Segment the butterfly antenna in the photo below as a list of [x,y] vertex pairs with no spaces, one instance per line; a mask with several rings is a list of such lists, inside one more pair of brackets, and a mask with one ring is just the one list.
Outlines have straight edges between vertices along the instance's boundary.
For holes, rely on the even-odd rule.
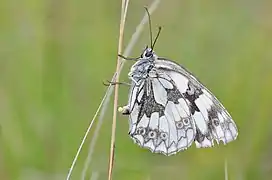
[[161,31],[162,27],[160,26],[159,25],[158,32],[152,45],[152,49],[153,49],[156,43]]
[[151,19],[150,14],[147,7],[144,7],[147,13],[149,22],[149,26],[150,36],[151,45],[150,43],[151,47],[151,49],[153,49],[152,44],[153,44],[152,35],[152,30],[151,25],[152,27],[151,23]]

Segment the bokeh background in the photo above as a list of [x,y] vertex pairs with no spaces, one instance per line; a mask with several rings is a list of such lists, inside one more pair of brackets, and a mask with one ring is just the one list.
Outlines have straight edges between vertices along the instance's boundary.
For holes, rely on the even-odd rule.
[[[1,0],[0,5],[0,169],[0,180],[50,180],[65,179],[74,156],[87,127],[107,89],[101,82],[111,78],[115,71],[121,2],[116,0],[24,0],[20,1],[10,0]],[[170,58],[190,69],[222,102],[232,115],[237,124],[240,133],[237,140],[225,146],[221,145],[210,149],[196,149],[194,145],[186,151],[170,157],[154,154],[135,145],[128,136],[128,118],[118,115],[116,134],[116,151],[114,171],[114,179],[123,180],[161,180],[170,179],[177,180],[224,179],[224,160],[228,159],[228,168],[229,178],[235,180],[256,180],[271,179],[272,175],[272,102],[272,10],[272,1],[268,0],[209,0],[205,1],[175,0],[162,1],[152,16],[154,33],[159,25],[164,27],[155,49],[158,55]],[[88,180],[94,172],[99,175],[98,180],[107,179],[107,173],[112,117],[112,101],[105,116],[88,174]],[[140,0],[130,0],[125,33],[125,46],[145,13],[143,6],[149,5],[152,1]],[[93,134],[92,130],[71,179],[79,179],[87,154],[89,142]],[[149,42],[148,25],[130,56],[136,57]],[[120,87],[119,105],[124,105],[127,101],[128,87]],[[132,63],[127,61],[120,80],[127,81],[127,72]]]

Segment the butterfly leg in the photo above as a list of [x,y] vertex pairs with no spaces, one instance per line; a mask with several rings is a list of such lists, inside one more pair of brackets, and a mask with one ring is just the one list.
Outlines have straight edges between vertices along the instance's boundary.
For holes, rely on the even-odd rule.
[[141,84],[133,78],[134,77],[129,74],[129,79],[130,79],[134,82],[136,86],[139,86]]
[[130,83],[122,82],[112,82],[108,80],[107,79],[107,83],[103,82],[103,83],[105,86],[116,85],[116,84],[121,85],[131,86],[131,84]]
[[126,57],[120,54],[118,54],[119,57],[126,60],[131,60],[136,61],[140,58],[134,58]]
[[[118,111],[122,113],[124,115],[129,115],[130,114],[129,107],[127,104],[126,106],[120,107],[119,106]],[[107,86],[119,84],[120,85],[124,85],[131,86],[131,84],[124,82],[112,82],[107,80],[107,83],[103,82],[104,85]]]

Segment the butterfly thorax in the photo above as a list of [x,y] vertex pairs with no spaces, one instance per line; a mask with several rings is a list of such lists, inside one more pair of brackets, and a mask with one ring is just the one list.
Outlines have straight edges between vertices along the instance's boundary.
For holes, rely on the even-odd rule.
[[153,67],[154,67],[153,62],[150,61],[146,59],[142,59],[138,61],[131,67],[129,74],[129,76],[134,78],[136,80],[135,78],[147,78],[148,76],[148,74]]

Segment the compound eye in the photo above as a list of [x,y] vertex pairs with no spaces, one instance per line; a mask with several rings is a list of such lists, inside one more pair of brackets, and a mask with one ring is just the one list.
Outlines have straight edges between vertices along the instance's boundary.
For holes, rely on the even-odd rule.
[[153,52],[151,51],[146,51],[145,56],[145,57],[149,58],[153,56]]

